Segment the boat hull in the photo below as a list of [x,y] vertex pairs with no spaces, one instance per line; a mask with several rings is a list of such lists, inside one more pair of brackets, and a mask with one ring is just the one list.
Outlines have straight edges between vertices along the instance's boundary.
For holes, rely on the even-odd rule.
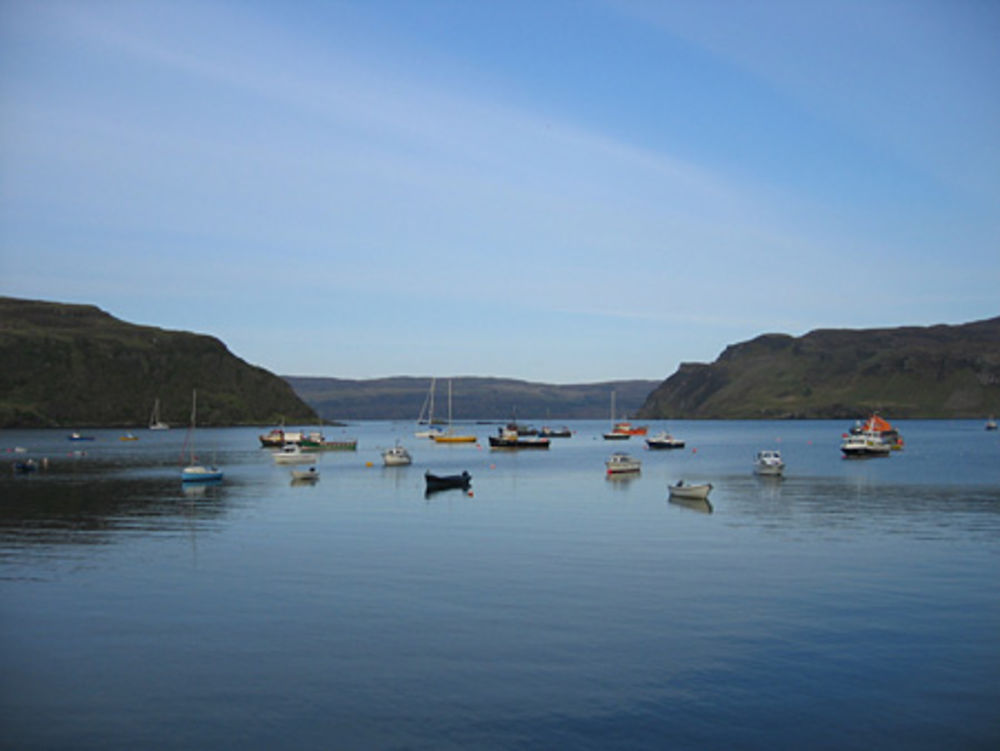
[[427,492],[432,492],[449,489],[468,489],[471,483],[471,475],[466,471],[456,475],[436,475],[428,471],[424,473]]
[[652,450],[660,450],[681,449],[685,447],[685,441],[671,439],[667,440],[660,440],[647,438],[646,441],[648,448]]
[[888,444],[877,438],[862,438],[852,437],[845,441],[841,446],[841,451],[845,458],[868,458],[887,457],[891,454],[892,447]]
[[443,434],[441,435],[436,435],[432,438],[436,443],[449,444],[476,443],[477,438],[473,435],[459,435]]
[[641,465],[636,465],[632,466],[621,466],[607,467],[607,474],[609,475],[632,474],[641,472]]
[[217,482],[223,480],[223,472],[217,468],[195,465],[187,467],[182,470],[182,482],[189,483],[200,483]]
[[673,485],[669,486],[669,494],[671,499],[694,501],[707,500],[709,494],[713,486],[709,483],[697,485]]
[[888,447],[884,450],[876,450],[865,447],[859,448],[842,448],[841,450],[845,458],[881,458],[888,457],[892,451]]
[[490,436],[489,441],[491,448],[517,449],[547,449],[551,446],[548,438],[533,438],[513,439]]
[[784,465],[755,465],[754,472],[760,476],[782,476],[784,471]]

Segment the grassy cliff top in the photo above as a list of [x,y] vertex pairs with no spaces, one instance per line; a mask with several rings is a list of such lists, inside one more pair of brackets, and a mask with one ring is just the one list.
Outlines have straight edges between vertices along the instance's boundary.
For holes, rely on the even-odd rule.
[[127,323],[94,306],[56,303],[0,297],[0,354],[5,366],[0,372],[0,427],[140,426],[146,424],[155,398],[161,400],[161,418],[175,425],[187,423],[193,389],[199,392],[199,425],[257,424],[274,422],[284,417],[290,421],[314,422],[318,419],[282,379],[233,355],[219,339],[209,336]]
[[745,418],[856,418],[876,409],[894,417],[976,418],[1000,411],[1000,317],[961,325],[860,330],[835,329],[817,330],[800,337],[769,333],[729,347],[711,364],[687,363],[652,392],[639,413],[645,417],[738,419]]

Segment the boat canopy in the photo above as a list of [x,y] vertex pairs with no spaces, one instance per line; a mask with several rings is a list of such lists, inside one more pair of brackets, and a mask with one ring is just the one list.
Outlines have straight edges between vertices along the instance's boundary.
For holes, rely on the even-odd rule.
[[865,424],[865,430],[880,432],[892,431],[894,429],[890,423],[877,415],[873,415]]

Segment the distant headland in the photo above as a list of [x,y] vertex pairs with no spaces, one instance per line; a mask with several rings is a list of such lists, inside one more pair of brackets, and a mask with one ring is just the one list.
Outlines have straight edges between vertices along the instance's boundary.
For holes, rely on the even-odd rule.
[[160,405],[160,420],[175,427],[187,426],[193,390],[198,389],[198,422],[200,426],[273,423],[284,417],[291,422],[317,423],[318,417],[282,379],[233,355],[222,342],[214,337],[122,322],[92,305],[74,305],[0,297],[0,427],[137,427],[147,424],[157,399]]
[[[615,391],[617,416],[647,419],[741,419],[858,418],[876,409],[894,418],[978,418],[1000,413],[1000,317],[962,325],[860,330],[817,330],[800,337],[771,333],[727,347],[713,364],[687,363],[663,382],[636,379],[572,385],[556,385],[487,377],[453,378],[453,415],[455,420],[516,418],[546,420],[610,418],[610,394]],[[178,427],[187,423],[192,390],[198,389],[198,425],[316,424],[322,421],[378,419],[416,420],[429,393],[431,378],[407,376],[361,380],[274,375],[235,356],[215,337],[126,323],[95,307],[0,297],[0,427],[138,427],[146,424],[158,399],[161,419]],[[445,382],[438,380],[436,417],[447,417]]]
[[729,347],[711,364],[687,363],[651,393],[639,411],[640,418],[762,419],[767,418],[856,418],[877,410],[896,418],[978,418],[1000,413],[1000,317],[966,324],[860,330],[817,330],[800,337],[771,333]]

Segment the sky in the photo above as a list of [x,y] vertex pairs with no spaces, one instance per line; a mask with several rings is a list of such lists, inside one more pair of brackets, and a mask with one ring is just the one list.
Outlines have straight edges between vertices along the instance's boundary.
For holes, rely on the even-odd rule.
[[279,374],[348,377],[481,375],[557,383],[666,378],[683,362],[711,362],[728,345],[765,333],[967,322],[1000,315],[1000,3],[988,0],[798,2],[575,0],[242,1],[0,0],[0,295],[96,305],[124,321],[216,335],[240,358]]

